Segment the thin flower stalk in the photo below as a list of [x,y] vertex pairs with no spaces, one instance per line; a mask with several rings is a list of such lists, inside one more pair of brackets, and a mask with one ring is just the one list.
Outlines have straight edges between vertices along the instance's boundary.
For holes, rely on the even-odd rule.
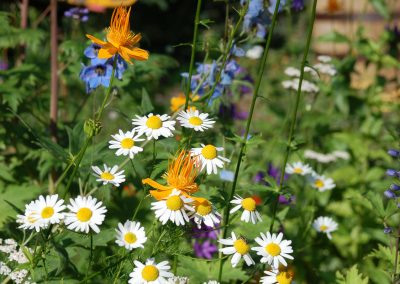
[[[281,191],[283,187],[285,172],[286,167],[291,150],[292,146],[294,131],[296,125],[299,105],[301,97],[301,89],[304,76],[304,69],[306,65],[308,53],[309,53],[311,42],[313,29],[316,16],[316,10],[317,0],[314,0],[313,2],[310,22],[307,34],[307,39],[306,46],[304,51],[300,70],[300,74],[298,87],[296,95],[295,107],[294,107],[292,115],[291,120],[285,155],[284,157],[284,161],[282,166],[279,187],[279,191]],[[273,205],[273,209],[272,220],[270,228],[270,231],[272,231],[277,211],[278,201],[278,196]]]
[[[241,164],[244,153],[248,135],[250,131],[251,121],[252,121],[255,105],[258,95],[261,84],[266,63],[270,48],[272,37],[273,32],[277,21],[277,17],[280,3],[280,0],[277,0],[273,16],[271,25],[262,58],[260,62],[257,75],[258,74],[250,108],[245,131],[244,138],[240,145],[240,149],[239,153],[233,182],[231,191],[225,207],[223,218],[223,222],[221,225],[226,226],[222,231],[222,239],[226,238],[227,232],[226,227],[229,227],[230,213],[229,215],[230,207],[230,203],[235,193]],[[219,265],[219,269],[218,282],[221,282],[222,277],[223,273],[223,261],[221,258]],[[248,3],[247,1],[246,10],[247,10]],[[242,16],[240,20],[243,20]],[[228,44],[228,49],[230,46]]]
[[194,23],[193,41],[191,47],[191,56],[189,69],[189,73],[187,85],[185,93],[186,98],[185,103],[184,109],[185,111],[188,107],[190,96],[190,91],[191,81],[193,73],[194,63],[195,58],[196,46],[198,34],[198,29],[202,0],[198,0],[197,3],[196,13]]

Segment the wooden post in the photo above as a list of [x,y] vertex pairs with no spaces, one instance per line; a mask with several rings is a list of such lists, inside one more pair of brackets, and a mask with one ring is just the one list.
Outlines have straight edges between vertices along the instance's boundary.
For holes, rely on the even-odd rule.
[[50,109],[50,134],[53,141],[56,142],[57,140],[57,124],[58,102],[58,67],[57,60],[58,46],[57,37],[58,33],[57,18],[57,0],[51,0],[50,4],[51,16],[51,77],[51,86]]

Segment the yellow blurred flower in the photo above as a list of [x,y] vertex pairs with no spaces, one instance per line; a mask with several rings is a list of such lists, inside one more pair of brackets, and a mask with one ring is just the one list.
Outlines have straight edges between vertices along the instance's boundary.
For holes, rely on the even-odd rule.
[[327,8],[326,8],[329,13],[332,13],[342,10],[342,6],[339,2],[338,0],[328,0]]
[[106,29],[106,37],[107,41],[103,41],[91,35],[87,34],[86,36],[95,43],[101,46],[101,48],[98,53],[98,58],[103,59],[110,58],[116,54],[118,54],[128,63],[132,64],[131,59],[140,60],[147,60],[149,56],[148,51],[135,47],[141,39],[141,34],[134,34],[130,29],[130,22],[129,22],[131,7],[128,10],[124,7],[120,6],[114,10],[111,20],[110,27]]
[[[179,93],[178,95],[171,98],[170,101],[170,108],[172,112],[174,112],[178,111],[181,107],[185,105],[186,100],[186,96],[182,93]],[[189,96],[191,101],[193,102],[198,100],[199,99],[199,95],[193,96],[191,93]],[[189,108],[194,110],[196,109],[193,105]]]

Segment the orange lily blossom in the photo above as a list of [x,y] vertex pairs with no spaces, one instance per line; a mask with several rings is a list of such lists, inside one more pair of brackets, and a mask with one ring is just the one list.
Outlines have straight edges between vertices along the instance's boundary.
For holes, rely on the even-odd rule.
[[188,151],[182,150],[175,159],[172,160],[169,165],[168,170],[163,176],[166,181],[167,185],[163,185],[149,178],[143,179],[142,182],[144,184],[148,184],[156,190],[150,190],[150,193],[155,199],[160,200],[166,198],[172,191],[174,189],[180,190],[184,195],[188,196],[198,191],[199,187],[195,181],[199,173],[198,168],[196,165],[198,163],[197,159],[192,157]]
[[134,34],[130,29],[130,24],[129,20],[130,18],[131,6],[128,10],[123,6],[115,8],[111,18],[110,27],[106,29],[106,37],[107,41],[103,41],[89,34],[86,35],[91,41],[101,46],[101,47],[98,53],[98,58],[102,59],[106,59],[110,58],[116,54],[118,54],[128,63],[132,64],[131,58],[140,61],[148,59],[149,55],[148,51],[142,49],[135,46],[141,41],[141,34]]

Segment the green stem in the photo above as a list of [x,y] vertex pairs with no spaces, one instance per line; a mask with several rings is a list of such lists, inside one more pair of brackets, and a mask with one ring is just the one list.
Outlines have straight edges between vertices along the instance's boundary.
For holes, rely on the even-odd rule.
[[[296,125],[297,119],[298,110],[301,97],[301,88],[304,76],[304,69],[306,65],[308,55],[311,43],[312,35],[316,14],[316,10],[317,0],[314,0],[313,3],[311,15],[311,22],[308,29],[307,36],[306,46],[304,51],[301,65],[299,82],[296,97],[295,106],[293,110],[290,127],[289,133],[283,165],[282,165],[280,178],[279,185],[279,191],[282,191],[283,186],[285,171],[287,163],[290,153],[292,146],[294,130]],[[272,231],[276,216],[278,204],[278,196],[274,203],[273,208],[272,221],[270,227],[270,231]]]
[[178,256],[176,253],[173,258],[173,268],[172,266],[173,270],[173,274],[176,275],[177,271],[178,260]]
[[[64,199],[72,183],[77,171],[86,151],[92,138],[92,135],[88,135],[88,137],[86,138],[84,146],[81,149],[78,154],[78,157],[73,171],[69,179],[65,190],[64,197]],[[112,88],[113,84],[116,67],[117,61],[117,54],[114,58],[113,67],[109,86],[107,90],[106,95],[103,101],[99,111],[96,116],[95,121],[101,120],[100,119],[105,107],[111,93]],[[71,166],[72,162],[67,168],[62,175],[62,179],[64,176]],[[57,184],[61,183],[57,180]]]
[[93,236],[94,235],[90,234],[90,251],[88,267],[86,271],[85,279],[85,283],[87,283],[89,272],[91,268],[93,257]]
[[196,48],[197,39],[198,33],[198,29],[200,14],[202,0],[197,0],[197,5],[195,18],[194,23],[193,39],[192,44],[191,55],[187,85],[185,93],[186,98],[185,102],[184,111],[186,111],[188,107],[190,96],[191,81],[193,73],[194,64]]
[[[273,16],[271,25],[263,54],[262,59],[259,65],[257,78],[255,87],[251,103],[249,114],[247,121],[245,133],[242,142],[241,142],[239,154],[235,172],[234,180],[232,186],[231,192],[224,211],[224,220],[223,224],[225,227],[222,232],[222,238],[226,238],[227,232],[227,228],[229,227],[230,209],[230,202],[234,196],[238,180],[239,173],[242,160],[245,149],[253,115],[256,101],[261,84],[266,63],[271,44],[272,36],[277,21],[278,9],[279,11],[280,0],[277,0]],[[221,282],[223,271],[223,261],[221,260],[219,265],[219,269],[218,282]]]

